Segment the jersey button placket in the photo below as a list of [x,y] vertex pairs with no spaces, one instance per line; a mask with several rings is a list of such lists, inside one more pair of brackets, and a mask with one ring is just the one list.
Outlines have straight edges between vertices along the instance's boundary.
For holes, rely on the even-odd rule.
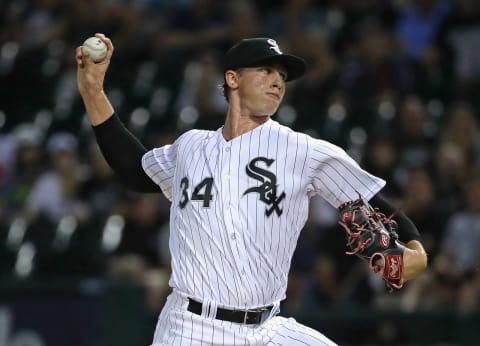
[[[245,253],[243,253],[242,249],[237,247],[238,244],[234,246],[239,240],[239,234],[235,230],[235,224],[234,219],[238,217],[235,203],[231,199],[228,193],[224,195],[223,201],[225,208],[225,224],[229,232],[230,238],[230,242],[234,248],[241,252],[237,254],[238,260],[237,262],[239,273],[243,277],[247,275],[245,267],[248,263],[244,257]],[[223,149],[222,156],[222,161],[225,166],[221,176],[225,180],[227,187],[230,182],[231,177],[230,173],[227,168],[229,164],[227,163],[230,159],[231,151],[230,145],[226,145]]]
[[[227,182],[230,180],[230,175],[228,169],[228,163],[230,160],[230,145],[226,145],[223,149],[224,153],[222,160],[224,164],[223,167],[224,168],[221,175]],[[224,194],[224,204],[228,209],[232,210],[234,207],[230,198],[229,194],[227,193],[228,194]],[[228,186],[228,182],[226,185]]]
[[222,164],[220,168],[220,175],[226,184],[222,184],[223,193],[222,194],[223,199],[222,200],[224,208],[224,217],[225,225],[232,241],[236,241],[236,236],[235,231],[233,225],[232,214],[234,211],[234,205],[230,198],[230,194],[228,192],[230,175],[228,170],[229,166],[230,156],[230,145],[228,144],[223,147],[221,160]]

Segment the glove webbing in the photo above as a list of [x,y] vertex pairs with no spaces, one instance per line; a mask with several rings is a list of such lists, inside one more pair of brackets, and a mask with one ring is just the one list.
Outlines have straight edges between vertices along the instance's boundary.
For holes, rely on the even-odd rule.
[[[393,213],[388,217],[381,213],[379,213],[377,208],[373,208],[371,209],[364,205],[362,208],[369,221],[372,223],[373,229],[367,228],[367,222],[362,225],[356,223],[352,223],[358,231],[354,233],[344,222],[340,221],[339,223],[344,229],[348,235],[348,241],[347,246],[351,247],[351,245],[357,242],[357,246],[351,251],[344,252],[348,255],[353,255],[358,253],[364,250],[371,242],[373,238],[369,238],[363,241],[358,241],[359,238],[361,238],[362,233],[367,232],[376,231],[382,228],[376,220],[380,220],[384,225],[390,227],[393,221],[393,218],[397,211]],[[351,211],[351,220],[355,220],[355,215],[356,211]],[[354,202],[347,202],[340,207],[343,207]]]

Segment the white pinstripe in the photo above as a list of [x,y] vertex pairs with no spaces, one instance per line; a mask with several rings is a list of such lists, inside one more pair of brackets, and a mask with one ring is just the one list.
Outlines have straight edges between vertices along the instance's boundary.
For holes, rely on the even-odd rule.
[[[384,186],[384,181],[367,173],[338,146],[293,131],[270,119],[264,124],[228,142],[224,140],[220,129],[215,132],[211,131],[192,130],[184,134],[171,145],[155,149],[145,154],[142,164],[146,172],[161,188],[167,198],[171,200],[170,247],[172,258],[172,274],[169,285],[198,301],[212,301],[228,308],[251,308],[279,303],[285,296],[289,267],[299,234],[307,219],[309,197],[318,193],[335,207],[344,202],[357,198],[359,193],[368,200]],[[160,316],[156,335],[184,338],[190,333],[199,333],[199,327],[223,329],[225,322],[220,323],[173,308],[174,312],[165,313],[168,317]],[[300,336],[309,334],[298,323],[276,317],[269,326],[280,326],[278,334],[290,338],[298,332]],[[196,193],[203,197],[211,177],[211,201],[194,200],[195,187],[201,187]],[[237,327],[235,337],[242,339],[251,328]],[[229,330],[226,334],[230,345],[233,336]],[[190,328],[185,324],[186,313],[190,321]],[[164,311],[171,311],[167,304]],[[272,336],[272,341],[280,337]],[[175,328],[167,327],[173,323]],[[261,188],[266,187],[265,194]]]

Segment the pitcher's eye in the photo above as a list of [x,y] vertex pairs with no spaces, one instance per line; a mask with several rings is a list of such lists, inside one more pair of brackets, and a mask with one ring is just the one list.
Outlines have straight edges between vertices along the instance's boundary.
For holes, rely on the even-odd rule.
[[[260,67],[259,70],[260,71],[266,75],[273,73],[275,69],[267,66],[263,67]],[[283,81],[287,81],[286,80],[288,76],[286,72],[282,70],[277,70],[281,77]]]

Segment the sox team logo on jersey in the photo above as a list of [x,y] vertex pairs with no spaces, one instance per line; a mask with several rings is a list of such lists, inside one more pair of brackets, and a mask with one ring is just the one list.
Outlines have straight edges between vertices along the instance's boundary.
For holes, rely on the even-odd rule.
[[275,160],[262,157],[258,157],[250,161],[250,162],[246,168],[246,171],[248,176],[261,182],[262,184],[256,187],[252,187],[246,190],[243,194],[243,196],[249,193],[255,192],[259,194],[259,200],[268,205],[265,212],[267,216],[270,216],[275,211],[279,217],[283,211],[280,207],[279,203],[286,197],[285,192],[282,192],[277,198],[277,178],[275,174],[256,165],[259,162],[263,162],[269,168],[274,161]]

